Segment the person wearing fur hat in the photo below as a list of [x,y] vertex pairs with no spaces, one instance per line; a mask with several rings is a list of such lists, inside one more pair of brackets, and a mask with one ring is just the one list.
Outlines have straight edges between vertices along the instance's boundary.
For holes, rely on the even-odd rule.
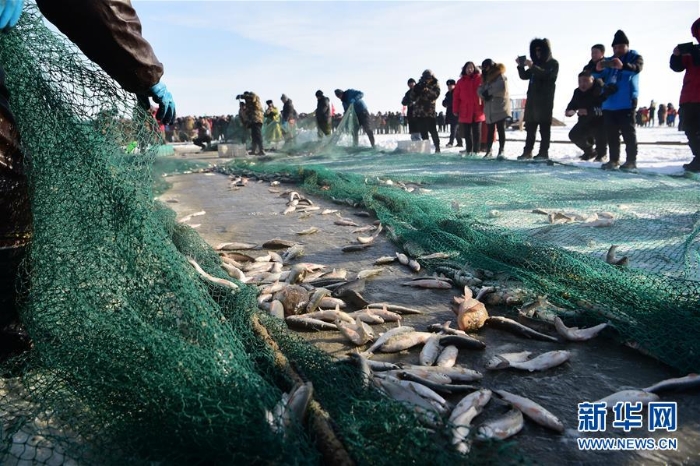
[[353,145],[357,146],[359,142],[359,128],[362,127],[369,139],[372,148],[376,145],[373,132],[371,128],[369,111],[363,99],[364,95],[361,91],[353,89],[342,90],[337,88],[333,93],[341,100],[345,113],[352,106],[356,116],[358,124],[353,125]]
[[[683,129],[688,139],[688,144],[693,155],[693,160],[689,163],[682,166],[688,172],[700,173],[700,45],[692,44],[682,49],[675,47],[670,58],[670,68],[676,72],[685,71],[680,97],[680,109],[682,113]],[[700,17],[691,25],[691,34],[700,43]]]
[[504,152],[506,137],[505,132],[505,123],[507,118],[511,116],[511,109],[505,65],[498,63],[494,63],[492,59],[487,59],[482,62],[482,69],[483,75],[482,82],[477,91],[484,103],[484,108],[485,120],[487,124],[487,142],[485,158],[493,157],[492,150],[494,139],[494,130],[498,130],[498,137],[499,145],[498,158],[501,159],[505,157]]
[[418,125],[422,140],[427,140],[429,135],[432,137],[435,149],[435,153],[440,153],[440,146],[439,137],[436,124],[436,101],[440,94],[440,89],[438,81],[430,69],[426,69],[422,74],[420,79],[411,90],[411,98],[414,103],[413,113]]
[[[613,57],[597,62],[593,77],[603,79],[608,96],[602,105],[604,124],[606,130],[610,160],[600,167],[606,170],[616,169],[631,170],[636,169],[637,144],[635,118],[639,88],[639,75],[643,67],[643,58],[638,52],[629,49],[629,41],[623,30],[619,30],[615,33],[612,45],[613,49]],[[626,162],[620,167],[620,133],[625,143]]]
[[523,153],[517,160],[532,159],[537,129],[539,128],[541,139],[539,153],[534,158],[538,160],[547,160],[551,137],[551,130],[552,114],[555,91],[559,68],[559,62],[552,57],[551,48],[549,40],[536,38],[530,42],[530,59],[521,60],[517,58],[519,77],[523,80],[529,80],[524,118],[526,133],[526,142]]
[[317,105],[315,113],[318,131],[318,136],[320,139],[331,134],[332,128],[332,120],[330,99],[324,95],[321,90],[317,90],[315,94],[317,101]]

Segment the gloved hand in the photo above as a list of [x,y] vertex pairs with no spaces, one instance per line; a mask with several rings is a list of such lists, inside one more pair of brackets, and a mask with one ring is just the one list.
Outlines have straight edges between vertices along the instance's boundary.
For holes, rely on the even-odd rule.
[[156,114],[156,119],[160,121],[164,124],[173,124],[176,114],[175,104],[171,94],[163,83],[157,83],[149,89],[148,94],[137,95],[137,99],[142,107],[147,110],[151,107],[147,97],[151,97],[160,106]]
[[23,8],[23,0],[0,0],[0,29],[10,28],[16,25],[21,15]]

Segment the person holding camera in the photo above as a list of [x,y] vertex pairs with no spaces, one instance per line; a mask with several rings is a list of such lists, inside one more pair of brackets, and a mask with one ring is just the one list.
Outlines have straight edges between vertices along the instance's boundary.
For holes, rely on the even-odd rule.
[[[670,68],[676,72],[685,71],[679,104],[683,119],[683,129],[688,139],[688,144],[693,155],[693,160],[689,163],[682,166],[687,172],[700,173],[700,45],[687,43],[681,44],[674,49],[670,59]],[[691,25],[691,34],[700,43],[700,17]]]
[[454,90],[453,103],[453,112],[457,115],[459,123],[465,143],[465,149],[464,153],[467,155],[476,155],[479,150],[481,139],[481,126],[485,118],[482,100],[477,91],[482,82],[482,77],[480,71],[473,62],[469,61],[462,67],[459,79]]
[[432,137],[435,149],[435,153],[440,153],[440,145],[436,117],[436,101],[440,94],[440,88],[437,80],[430,69],[426,69],[422,74],[420,79],[411,90],[411,98],[414,103],[413,114],[416,121],[422,140],[428,140],[428,134]]
[[492,148],[494,140],[494,130],[497,129],[498,133],[499,147],[498,158],[501,159],[505,157],[504,150],[506,138],[505,131],[505,123],[507,118],[511,116],[511,107],[509,95],[507,78],[505,75],[505,65],[498,63],[494,63],[492,59],[487,59],[482,62],[483,80],[477,91],[484,102],[484,108],[485,120],[487,124],[487,144],[485,158],[492,157]]
[[408,129],[410,136],[411,141],[419,141],[421,138],[417,123],[415,119],[414,112],[414,103],[411,96],[412,90],[416,83],[415,79],[411,78],[407,82],[409,89],[405,94],[402,100],[402,105],[406,107],[406,120],[408,125]]
[[[614,57],[597,62],[593,77],[603,79],[608,97],[602,104],[604,123],[606,131],[610,158],[609,162],[602,164],[601,168],[608,170],[619,168],[623,170],[636,170],[637,143],[635,123],[635,112],[639,88],[639,75],[643,67],[643,57],[635,51],[629,49],[629,41],[623,30],[619,30],[615,33],[612,45]],[[625,143],[626,161],[621,167],[619,163],[620,151],[620,133]]]
[[529,80],[524,118],[526,133],[526,142],[523,153],[517,160],[524,160],[533,159],[532,152],[534,147],[537,129],[539,128],[541,139],[539,153],[533,158],[539,160],[549,160],[548,154],[551,138],[551,132],[552,114],[556,83],[559,69],[559,62],[552,57],[551,48],[549,40],[536,38],[530,42],[530,60],[523,56],[517,58],[519,76],[523,80]]
[[260,99],[255,93],[247,91],[242,94],[235,97],[236,99],[245,101],[245,105],[241,106],[242,114],[242,120],[246,128],[250,130],[252,145],[252,149],[249,155],[257,155],[262,156],[266,155],[263,149],[262,133],[263,117],[263,111]]

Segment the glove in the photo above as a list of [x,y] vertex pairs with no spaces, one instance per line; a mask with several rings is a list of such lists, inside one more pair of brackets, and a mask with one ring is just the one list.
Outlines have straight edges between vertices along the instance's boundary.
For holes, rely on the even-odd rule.
[[156,119],[160,121],[164,124],[169,124],[174,122],[176,114],[175,104],[171,94],[163,83],[157,83],[149,89],[148,94],[144,95],[138,95],[137,98],[142,107],[147,110],[151,107],[147,98],[150,97],[160,106],[156,114]]
[[7,27],[11,28],[16,25],[21,15],[23,8],[23,0],[0,0],[0,29],[4,29]]
[[604,85],[604,90],[603,94],[606,96],[609,96],[617,92],[618,88],[616,84],[610,84]]

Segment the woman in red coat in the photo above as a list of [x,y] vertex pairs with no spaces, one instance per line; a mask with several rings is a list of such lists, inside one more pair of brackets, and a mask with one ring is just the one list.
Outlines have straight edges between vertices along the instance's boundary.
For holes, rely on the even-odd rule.
[[468,155],[475,155],[478,151],[481,139],[481,122],[485,121],[485,116],[483,110],[483,103],[477,91],[482,82],[482,78],[480,72],[473,62],[469,61],[462,67],[461,76],[454,89],[453,102],[453,112],[458,115],[458,120],[464,136],[466,145],[464,152]]

